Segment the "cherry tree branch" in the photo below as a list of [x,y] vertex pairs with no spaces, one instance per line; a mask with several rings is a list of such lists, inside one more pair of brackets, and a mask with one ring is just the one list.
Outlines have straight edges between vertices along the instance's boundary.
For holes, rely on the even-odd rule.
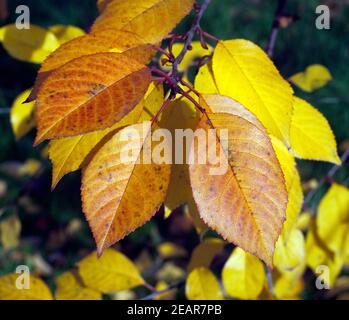
[[[204,0],[202,4],[200,5],[196,3],[194,7],[196,15],[193,22],[188,32],[184,35],[172,35],[170,44],[168,48],[169,52],[161,48],[156,48],[160,53],[164,54],[167,59],[165,62],[169,62],[172,64],[172,68],[168,73],[156,67],[152,67],[151,71],[160,77],[155,79],[162,81],[170,87],[170,94],[158,112],[152,120],[152,123],[156,122],[160,115],[172,99],[175,99],[177,94],[179,94],[191,101],[201,112],[207,115],[205,110],[196,100],[191,97],[189,93],[184,91],[179,84],[183,85],[189,89],[189,91],[193,92],[198,95],[194,88],[189,84],[182,80],[182,76],[179,71],[179,66],[188,51],[191,50],[191,45],[196,34],[198,34],[203,47],[207,46],[204,37],[213,40],[218,40],[218,39],[202,30],[200,26],[200,23],[204,13],[208,7],[211,0]],[[178,39],[185,39],[182,50],[175,58],[172,53],[172,44]]]
[[194,21],[190,29],[186,35],[186,41],[185,41],[182,49],[178,56],[176,58],[173,64],[172,75],[175,77],[179,76],[178,75],[178,67],[179,65],[182,61],[186,53],[189,49],[196,33],[200,30],[200,24],[202,17],[208,6],[211,0],[204,0],[204,1],[201,6],[196,4],[195,6],[196,14]]
[[286,5],[287,0],[278,0],[278,5],[275,14],[272,26],[272,30],[271,31],[266,49],[267,55],[271,58],[273,55],[274,49],[276,42],[277,37],[280,27],[280,19],[283,15],[284,13],[284,9]]

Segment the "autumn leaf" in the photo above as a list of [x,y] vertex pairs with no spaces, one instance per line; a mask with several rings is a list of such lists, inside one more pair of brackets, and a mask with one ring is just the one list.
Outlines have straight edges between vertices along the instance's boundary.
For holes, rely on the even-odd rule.
[[158,252],[161,257],[166,259],[167,258],[181,257],[185,257],[187,254],[186,250],[182,247],[173,243],[169,242],[165,242],[161,244],[160,244],[158,248]]
[[318,234],[320,238],[332,252],[345,258],[349,251],[349,189],[344,186],[334,183],[322,199],[319,205],[316,221]]
[[[217,175],[211,174],[211,170],[216,169],[217,165],[209,164],[200,164],[196,161],[189,165],[190,177],[194,198],[201,216],[208,225],[229,241],[264,260],[267,264],[272,265],[272,258],[276,241],[280,234],[285,217],[287,201],[287,195],[284,177],[267,132],[253,114],[237,102],[227,97],[216,95],[207,95],[202,97],[201,102],[208,112],[208,119],[203,116],[197,128],[205,130],[207,135],[210,127],[208,120],[216,130],[227,129],[227,137],[222,138],[227,142],[226,151],[222,144],[222,140],[217,136],[215,147],[208,148],[206,158],[212,157],[212,153],[220,155],[226,161],[227,169],[225,173]],[[198,155],[197,145],[193,144],[192,154]]]
[[305,265],[305,254],[306,256],[305,247],[305,242],[303,234],[299,229],[293,229],[290,234],[287,240],[282,236],[278,239],[275,250],[274,257],[274,264],[280,272],[285,272],[292,271],[301,265]]
[[[167,218],[175,209],[184,204],[187,204],[189,208],[189,213],[191,213],[197,209],[192,195],[192,191],[190,187],[189,177],[188,160],[186,156],[188,146],[190,149],[190,142],[183,137],[183,147],[182,152],[183,156],[180,164],[173,160],[170,182],[164,205],[165,205],[165,214]],[[167,123],[167,127],[171,132],[173,138],[176,134],[176,129],[184,129],[182,130],[190,129],[194,130],[199,120],[199,114],[194,106],[186,99],[179,99],[170,103],[161,116]],[[175,141],[173,141],[173,154],[176,154]],[[183,187],[178,188],[179,185]]]
[[209,62],[200,68],[197,75],[195,79],[195,88],[199,93],[214,94],[219,93],[219,88],[218,90],[217,86],[213,73],[212,66],[212,62]]
[[296,162],[293,155],[283,143],[278,139],[272,136],[271,137],[271,141],[277,157],[282,169],[285,178],[287,193],[288,191],[288,202],[286,212],[286,220],[283,226],[282,236],[287,241],[290,234],[294,228],[301,210],[303,202],[303,193],[301,184],[301,180],[296,166]]
[[300,295],[304,289],[305,286],[303,276],[305,269],[302,265],[293,270],[289,272],[285,272],[278,275],[274,281],[274,293],[276,298],[282,300],[296,300],[300,299]]
[[[92,230],[98,249],[99,255],[106,248],[113,244],[151,219],[165,199],[171,172],[169,164],[156,164],[150,159],[149,164],[144,163],[150,150],[149,141],[152,130],[151,124],[146,122],[127,127],[117,132],[96,154],[83,172],[82,185],[82,196],[83,210]],[[123,160],[124,149],[132,145],[132,158],[127,161]],[[152,143],[151,148],[156,148],[156,144]],[[169,159],[164,163],[169,163]]]
[[133,288],[138,286],[144,284],[144,281],[136,267],[125,255],[113,249],[109,249],[104,252],[103,257],[97,258],[96,252],[94,252],[79,262],[79,273],[86,287],[105,293],[125,290]]
[[46,139],[59,138],[73,136],[110,127],[130,112],[143,97],[151,81],[151,76],[148,68],[120,54],[114,53],[99,53],[101,54],[88,55],[72,61],[52,73],[40,88],[37,101],[36,118],[38,132],[35,143],[36,145]]
[[0,28],[0,41],[8,53],[15,58],[22,61],[37,63],[42,63],[49,54],[59,47],[59,41],[53,33],[38,26],[31,24],[30,29],[19,29],[13,24],[7,25]]
[[80,283],[76,276],[71,272],[65,272],[57,278],[55,282],[57,287],[55,294],[56,300],[101,300],[102,296],[101,292],[88,288],[84,287],[82,283]]
[[[325,243],[321,239],[318,234],[316,226],[313,225],[310,229],[307,234],[306,241],[306,262],[309,267],[322,280],[324,284],[328,285],[329,287],[333,286],[342,269],[344,263],[344,259],[342,255],[333,253],[327,248]],[[328,270],[328,278],[321,268],[321,266],[327,266]]]
[[[250,41],[237,39],[237,40],[222,41],[218,43],[213,55],[212,66],[215,82],[220,94],[228,96],[238,101],[258,118],[265,127],[270,135],[271,133],[288,145],[289,143],[290,126],[292,113],[293,93],[292,89],[286,80],[282,78],[273,63],[262,49]],[[200,93],[213,93],[204,91]]]
[[34,102],[24,103],[30,94],[31,90],[32,89],[28,89],[23,92],[17,96],[13,103],[11,108],[10,119],[13,132],[17,140],[21,138],[26,135],[29,131],[35,127],[34,110]]
[[[155,53],[155,50],[136,35],[130,32],[111,29],[108,29],[103,31],[77,37],[65,43],[47,57],[39,70],[33,90],[28,100],[29,101],[35,100],[40,87],[52,72],[67,63],[75,59],[88,55],[106,52],[122,53],[126,57],[136,60],[143,64],[147,64]],[[65,32],[69,33],[69,29]],[[59,26],[55,26],[57,29]]]
[[337,154],[337,147],[334,135],[328,122],[323,115],[306,101],[296,97],[294,99],[294,109],[292,119],[290,135],[291,147],[295,156],[301,159],[316,160],[327,161],[336,164],[342,163]]
[[29,283],[29,289],[18,289],[16,286],[17,279],[22,275],[13,273],[0,277],[0,300],[52,300],[52,295],[49,289],[45,283],[41,279],[34,276],[30,274]]
[[202,241],[198,246],[194,248],[191,258],[188,265],[188,270],[189,272],[199,267],[204,267],[209,268],[215,256],[220,253],[223,249],[226,243],[222,240],[217,238],[209,238]]
[[91,154],[107,135],[125,126],[136,123],[141,120],[150,119],[162,105],[163,101],[163,87],[158,85],[151,84],[142,100],[128,115],[111,127],[106,129],[74,137],[65,138],[51,141],[49,149],[49,156],[53,164],[52,185],[53,189],[65,174],[78,170]]
[[312,92],[323,87],[331,80],[332,80],[332,76],[329,70],[325,66],[317,64],[307,66],[306,71],[297,73],[290,77],[289,80],[301,89],[306,92]]
[[223,300],[224,298],[219,284],[217,279],[213,273],[208,269],[203,267],[199,267],[191,271],[187,279],[185,288],[186,296],[189,300]]
[[234,250],[225,264],[222,271],[222,280],[225,291],[229,294],[229,296],[241,299],[256,299],[262,291],[265,281],[265,273],[263,265],[259,259],[239,248],[234,249]]
[[[108,2],[102,13],[96,20],[92,27],[92,32],[99,31],[109,28],[133,32],[142,38],[145,42],[154,44],[160,41],[189,13],[193,6],[194,0],[133,0],[133,2],[118,0]],[[100,8],[104,8],[103,3]]]
[[49,32],[50,31],[55,35],[60,44],[61,45],[75,38],[85,35],[85,31],[78,27],[70,25],[53,25],[48,28]]
[[6,251],[13,248],[17,247],[20,241],[20,237],[21,229],[22,227],[21,222],[17,216],[18,215],[11,215],[11,216],[1,221],[0,222],[0,242],[2,246],[2,248]]

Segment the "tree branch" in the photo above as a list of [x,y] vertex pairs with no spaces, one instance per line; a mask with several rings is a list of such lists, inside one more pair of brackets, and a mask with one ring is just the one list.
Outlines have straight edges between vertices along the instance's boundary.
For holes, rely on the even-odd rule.
[[178,77],[178,67],[179,65],[182,61],[186,53],[189,49],[196,33],[200,30],[200,24],[202,17],[208,6],[211,0],[204,0],[203,4],[201,6],[197,5],[195,9],[197,13],[195,17],[194,21],[190,29],[187,33],[186,36],[186,40],[182,49],[178,56],[174,60],[172,72],[172,76],[177,77]]
[[[204,0],[201,5],[195,3],[195,10],[196,14],[191,27],[185,35],[173,35],[167,52],[161,48],[155,48],[160,52],[166,56],[168,60],[172,65],[171,71],[168,73],[156,67],[152,67],[151,71],[159,76],[158,80],[162,81],[170,87],[170,94],[156,115],[152,120],[152,123],[156,122],[159,116],[169,103],[173,99],[179,94],[191,101],[202,113],[206,114],[206,110],[199,105],[192,97],[179,86],[179,82],[188,87],[191,91],[196,92],[191,86],[189,87],[187,83],[183,81],[178,68],[180,64],[183,60],[187,51],[191,49],[192,42],[196,34],[199,34],[202,45],[205,46],[206,44],[202,36],[205,36],[212,40],[216,38],[203,31],[200,26],[201,19],[211,0]],[[175,58],[172,53],[172,44],[178,39],[185,39],[182,50]]]
[[148,295],[142,298],[141,300],[151,300],[158,296],[162,294],[164,294],[172,290],[177,289],[182,286],[185,282],[184,281],[180,281],[180,282],[174,284],[163,290],[155,291]]
[[275,13],[273,22],[272,27],[267,46],[266,51],[269,57],[272,58],[276,41],[280,26],[280,19],[283,15],[284,13],[284,9],[286,5],[287,0],[278,0],[278,5]]

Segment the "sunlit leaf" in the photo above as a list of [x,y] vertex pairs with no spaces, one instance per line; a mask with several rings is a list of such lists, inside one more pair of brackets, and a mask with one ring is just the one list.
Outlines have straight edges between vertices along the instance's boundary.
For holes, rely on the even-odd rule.
[[293,99],[291,86],[280,75],[273,63],[262,49],[250,41],[239,39],[219,42],[214,52],[212,63],[214,77],[219,93],[230,97],[238,101],[256,116],[266,128],[269,134],[272,134],[283,141],[284,143],[289,144],[289,139]]
[[115,0],[108,2],[102,13],[97,19],[92,27],[92,31],[99,31],[108,28],[133,32],[149,43],[156,43],[162,40],[189,12],[192,9],[194,1],[192,0],[141,0],[125,1]]
[[0,28],[0,41],[11,56],[22,61],[36,63],[42,63],[49,54],[59,47],[59,41],[53,33],[38,26],[31,24],[30,29],[19,29],[13,24]]
[[337,153],[337,147],[334,135],[327,120],[321,113],[308,103],[305,100],[295,97],[294,102],[294,110],[293,114],[290,134],[292,151],[293,151],[296,157],[303,159],[328,161],[336,164],[340,164],[340,160]]
[[18,280],[19,286],[20,285],[24,285],[24,281],[18,278],[23,276],[23,274],[10,274],[0,277],[0,300],[52,300],[52,295],[49,289],[45,283],[41,279],[36,277],[32,275],[29,275],[29,288],[25,289],[21,287],[17,288],[16,284]]
[[10,119],[13,131],[16,139],[19,139],[26,135],[29,131],[35,127],[34,110],[34,102],[24,103],[24,102],[28,97],[31,91],[30,89],[23,91],[20,95],[19,94],[13,103],[11,109]]
[[[201,103],[208,112],[208,120],[204,115],[196,129],[203,129],[208,137],[210,128],[209,120],[217,131],[217,136],[222,129],[228,130],[222,139],[214,136],[215,141],[208,143],[211,145],[203,152],[198,148],[197,144],[193,144],[193,154],[205,159],[212,159],[212,155],[220,155],[221,162],[220,166],[209,161],[202,165],[196,161],[189,165],[191,185],[193,189],[193,193],[200,215],[209,226],[222,235],[225,239],[258,256],[271,266],[275,243],[280,234],[285,217],[287,201],[287,195],[284,177],[267,132],[255,116],[237,102],[227,97],[216,95],[207,95],[202,98]],[[220,173],[215,175],[214,170]]]
[[317,64],[315,64],[307,67],[304,72],[300,72],[295,74],[288,79],[297,86],[304,91],[308,92],[312,92],[325,86],[328,82],[332,80],[332,76],[329,70],[325,66]]
[[191,271],[187,279],[185,288],[186,296],[189,300],[223,300],[223,294],[217,279],[213,273],[208,269],[203,267],[199,267]]
[[143,65],[120,54],[114,53],[102,53],[93,55],[88,55],[72,61],[52,73],[40,88],[37,100],[36,117],[38,132],[35,143],[39,143],[46,139],[69,137],[90,132],[109,127],[120,120],[132,110],[140,101],[144,95],[151,81],[151,77],[149,69]]
[[79,262],[79,273],[86,287],[105,293],[129,289],[144,284],[144,281],[136,267],[126,256],[115,250],[109,249],[104,252],[103,256],[98,259],[95,251]]
[[265,280],[265,273],[263,265],[259,259],[239,248],[235,248],[231,255],[225,264],[222,273],[222,281],[226,292],[232,297],[242,299],[256,299],[262,291]]

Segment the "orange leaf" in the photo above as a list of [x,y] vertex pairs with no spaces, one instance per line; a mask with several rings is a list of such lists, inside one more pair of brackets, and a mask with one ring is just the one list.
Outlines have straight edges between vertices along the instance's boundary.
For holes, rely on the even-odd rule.
[[[206,149],[207,154],[212,153],[221,154],[227,161],[227,169],[225,173],[218,175],[211,175],[211,169],[217,166],[210,164],[200,164],[196,162],[190,165],[190,176],[193,193],[200,214],[207,224],[222,235],[226,239],[262,259],[271,267],[275,243],[281,231],[285,216],[287,201],[287,195],[284,177],[267,132],[256,117],[237,102],[227,97],[216,95],[202,96],[201,103],[208,112],[209,119],[217,131],[215,147]],[[206,131],[211,128],[205,115],[197,126]],[[219,134],[221,129],[227,129],[226,146],[222,144],[222,140]],[[194,154],[197,154],[197,143],[193,144]]]
[[[143,158],[146,153],[144,147],[151,133],[151,127],[140,123],[123,129],[114,135],[96,154],[83,172],[82,185],[82,197],[83,209],[95,239],[99,255],[108,247],[123,238],[128,234],[148,221],[156,212],[164,201],[170,177],[170,164],[144,164]],[[132,160],[127,162],[123,161],[122,154],[131,143],[135,147]],[[139,136],[140,140],[133,136],[129,136],[131,132],[136,132]],[[125,136],[130,137],[130,141],[126,141]]]
[[101,53],[82,57],[66,64],[52,73],[40,88],[36,105],[36,117],[38,132],[35,143],[36,145],[46,139],[73,136],[106,128],[111,126],[130,112],[143,97],[151,80],[151,75],[148,68],[136,61],[116,53]]
[[182,19],[189,13],[193,6],[194,0],[133,0],[131,1],[117,0],[108,1],[106,6],[101,4],[100,8],[104,9],[101,15],[97,19],[92,27],[92,31],[100,31],[107,28],[111,28],[133,32],[149,43],[156,43],[162,40],[177,24]]
[[61,46],[51,54],[47,58],[42,65],[38,73],[34,87],[30,96],[27,101],[35,100],[39,89],[42,84],[52,72],[52,71],[77,58],[97,53],[110,52],[122,53],[123,55],[138,61],[143,64],[147,64],[155,53],[155,49],[153,49],[151,45],[145,44],[143,40],[133,33],[125,31],[121,31],[113,29],[108,29],[103,31],[85,35],[75,38]]

